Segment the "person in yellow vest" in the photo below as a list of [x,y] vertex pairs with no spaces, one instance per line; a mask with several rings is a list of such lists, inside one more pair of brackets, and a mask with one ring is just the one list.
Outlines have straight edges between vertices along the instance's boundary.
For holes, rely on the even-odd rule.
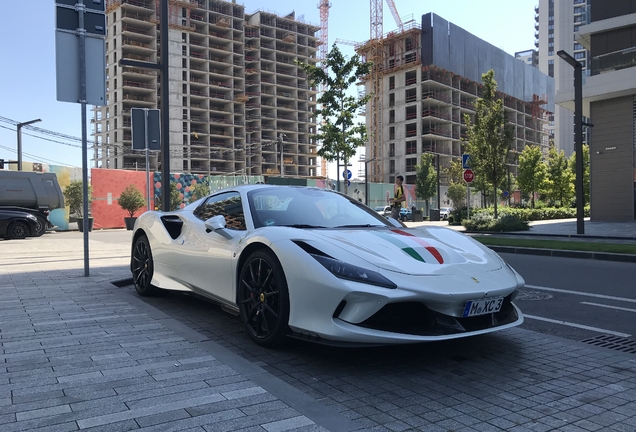
[[391,204],[391,217],[399,220],[400,214],[400,210],[406,200],[405,193],[404,195],[403,181],[404,179],[402,175],[398,175],[396,178],[395,183],[396,186],[394,194],[394,198],[389,199],[389,203]]

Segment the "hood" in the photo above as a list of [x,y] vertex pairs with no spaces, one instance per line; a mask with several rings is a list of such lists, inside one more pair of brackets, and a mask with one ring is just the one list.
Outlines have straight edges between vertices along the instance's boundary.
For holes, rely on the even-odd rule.
[[346,260],[347,256],[353,255],[373,265],[386,270],[413,275],[441,275],[465,271],[473,275],[477,272],[493,271],[502,267],[502,263],[495,253],[469,237],[450,229],[441,227],[432,227],[428,228],[375,228],[343,230],[311,230],[314,237],[330,244],[329,251],[316,244],[312,245],[339,259]]

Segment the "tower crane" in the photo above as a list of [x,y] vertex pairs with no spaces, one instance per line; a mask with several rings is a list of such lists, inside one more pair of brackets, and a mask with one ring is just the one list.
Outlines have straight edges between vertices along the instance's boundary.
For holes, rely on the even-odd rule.
[[[383,159],[383,113],[382,109],[383,103],[383,88],[382,84],[384,59],[383,34],[383,0],[370,0],[370,39],[368,43],[368,48],[369,55],[366,59],[373,62],[373,66],[371,70],[370,77],[372,97],[370,103],[370,112],[369,133],[371,156],[373,161],[371,171],[372,181],[377,182],[384,181],[383,168],[382,163]],[[394,0],[386,0],[388,6],[391,12],[400,32],[403,32],[403,24],[395,6]]]
[[[371,173],[372,181],[377,182],[383,181],[382,152],[383,120],[382,106],[383,96],[382,87],[384,57],[383,36],[383,5],[385,1],[398,27],[398,32],[403,32],[403,24],[393,0],[370,0],[370,40],[366,43],[362,44],[337,38],[336,42],[354,46],[356,50],[360,49],[365,55],[366,59],[373,63],[369,77],[372,95],[370,102],[369,140],[372,162]],[[331,5],[327,0],[322,0],[319,6],[321,13],[321,38],[322,44],[320,54],[320,59],[326,59],[327,53],[327,32],[328,10]],[[326,161],[323,160],[323,176],[326,171]]]
[[[322,69],[326,72],[326,62],[328,51],[328,18],[331,5],[328,0],[320,0],[318,7],[320,11],[321,30],[320,31],[320,46],[318,60],[321,64]],[[321,174],[323,177],[327,177],[327,160],[321,157]]]

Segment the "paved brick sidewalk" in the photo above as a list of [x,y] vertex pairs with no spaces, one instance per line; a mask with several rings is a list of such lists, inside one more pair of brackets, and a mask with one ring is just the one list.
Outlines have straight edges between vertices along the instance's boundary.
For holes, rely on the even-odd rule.
[[[91,277],[83,277],[82,244],[80,233],[61,233],[23,241],[0,241],[0,334],[2,367],[0,371],[0,431],[29,430],[62,431],[304,431],[554,431],[636,431],[636,357],[515,328],[495,335],[436,344],[364,350],[329,349],[312,345],[300,345],[286,352],[258,349],[243,335],[239,321],[185,295],[150,299],[139,298],[130,287],[118,288],[108,282],[128,277],[129,233],[122,231],[91,234]],[[63,258],[50,251],[56,249],[63,252]]]

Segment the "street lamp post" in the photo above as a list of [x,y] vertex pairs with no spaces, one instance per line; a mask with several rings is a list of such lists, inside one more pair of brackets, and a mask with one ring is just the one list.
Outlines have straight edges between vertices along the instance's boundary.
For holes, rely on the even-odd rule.
[[574,102],[575,106],[574,115],[575,144],[576,160],[576,179],[575,183],[577,207],[577,234],[584,234],[584,202],[583,179],[583,162],[582,139],[582,66],[580,62],[563,50],[559,50],[556,54],[574,68]]
[[368,164],[376,160],[373,157],[372,159],[364,161],[365,165],[365,205],[369,206],[368,205],[368,198],[369,194],[368,187],[368,174],[367,176],[368,170]]
[[18,171],[22,171],[22,148],[21,131],[21,127],[42,121],[39,119],[33,120],[17,124],[17,167]]

